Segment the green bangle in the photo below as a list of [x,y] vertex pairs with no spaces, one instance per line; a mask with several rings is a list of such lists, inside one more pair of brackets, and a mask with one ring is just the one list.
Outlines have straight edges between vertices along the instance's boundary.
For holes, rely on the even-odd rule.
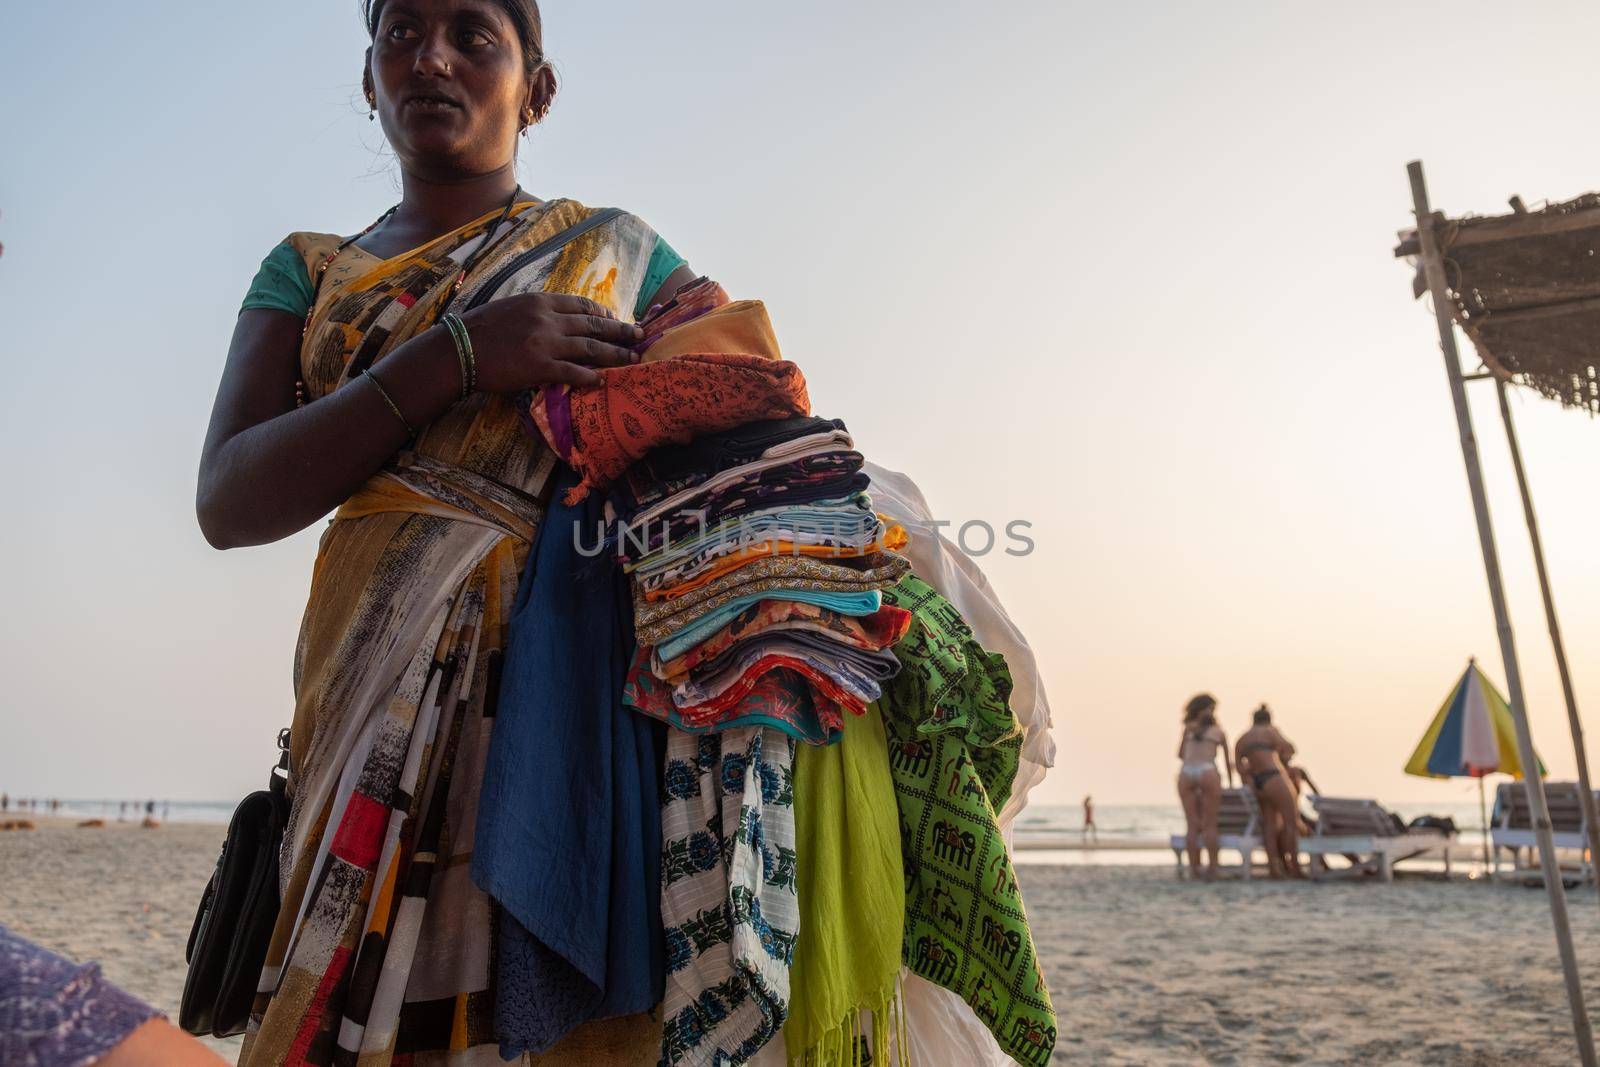
[[385,403],[404,427],[407,433],[408,439],[416,437],[416,432],[411,425],[397,404],[370,369],[362,370],[362,377],[369,379]]
[[462,376],[462,390],[461,399],[464,399],[476,389],[476,362],[469,332],[463,320],[457,314],[450,312],[442,316],[441,320],[451,334],[456,348]]

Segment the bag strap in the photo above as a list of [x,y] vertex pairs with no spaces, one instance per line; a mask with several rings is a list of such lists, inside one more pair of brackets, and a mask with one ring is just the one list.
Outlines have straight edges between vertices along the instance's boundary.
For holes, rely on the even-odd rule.
[[584,234],[613,220],[624,213],[622,208],[611,207],[596,210],[582,220],[514,257],[491,276],[474,294],[462,309],[463,313],[471,310],[487,302],[510,277],[527,265],[552,252],[565,246]]
[[277,738],[277,746],[280,752],[279,758],[269,777],[269,791],[279,798],[286,797],[289,783],[290,749],[290,728],[284,728],[279,731]]

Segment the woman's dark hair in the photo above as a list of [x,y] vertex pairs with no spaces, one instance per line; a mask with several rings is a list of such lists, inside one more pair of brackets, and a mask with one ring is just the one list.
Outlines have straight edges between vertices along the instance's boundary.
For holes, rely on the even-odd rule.
[[[532,74],[545,60],[542,29],[542,20],[537,0],[496,0],[512,22],[521,40],[528,74]],[[375,37],[381,16],[388,0],[363,0],[363,13],[366,26],[370,37]]]
[[1263,725],[1270,724],[1271,720],[1271,713],[1269,708],[1263,703],[1253,714],[1253,723],[1256,725]]
[[1188,724],[1203,716],[1212,712],[1218,704],[1216,700],[1210,693],[1202,693],[1193,697],[1185,707],[1184,722]]

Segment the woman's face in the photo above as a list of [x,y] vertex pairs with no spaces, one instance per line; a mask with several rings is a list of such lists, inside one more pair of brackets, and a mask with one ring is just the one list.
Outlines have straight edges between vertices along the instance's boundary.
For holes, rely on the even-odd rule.
[[384,131],[403,167],[421,176],[439,179],[467,177],[490,172],[510,164],[526,110],[534,104],[522,46],[512,21],[494,0],[390,0],[383,7],[370,54],[371,87]]

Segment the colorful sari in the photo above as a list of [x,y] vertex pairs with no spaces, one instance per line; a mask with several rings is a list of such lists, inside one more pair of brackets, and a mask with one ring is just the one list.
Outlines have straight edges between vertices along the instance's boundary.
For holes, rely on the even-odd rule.
[[[544,444],[522,426],[516,397],[478,393],[447,411],[341,507],[322,537],[295,658],[296,707],[291,736],[293,808],[282,852],[283,903],[240,1062],[248,1067],[290,1064],[428,1067],[499,1064],[493,1021],[495,904],[469,878],[478,795],[493,720],[500,661],[515,588],[540,519],[555,460]],[[493,277],[497,295],[541,290],[587,296],[627,318],[642,285],[656,234],[640,220],[625,213],[503,274],[514,260],[589,216],[590,210],[570,200],[526,205],[499,230],[498,211],[420,248],[383,261],[351,245],[327,272],[301,353],[301,370],[311,399],[327,395],[434,322],[463,263],[483,242],[501,238],[455,299],[459,310]],[[653,1064],[659,1051],[660,1021],[637,1017],[588,1025],[538,1063]],[[340,240],[333,235],[299,234],[290,240],[310,266],[321,261]]]

